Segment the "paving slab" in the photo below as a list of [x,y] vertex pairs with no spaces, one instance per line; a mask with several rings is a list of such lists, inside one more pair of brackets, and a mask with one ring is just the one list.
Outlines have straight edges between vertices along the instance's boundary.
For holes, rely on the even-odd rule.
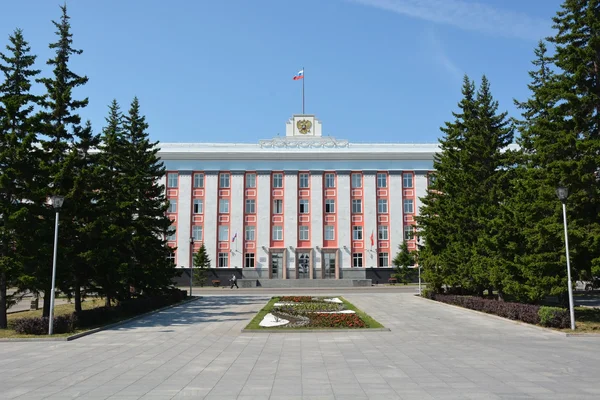
[[179,306],[70,342],[0,342],[0,399],[181,399],[320,399],[597,399],[600,394],[600,353],[591,349],[600,348],[600,338],[572,338],[416,298],[411,293],[356,290],[344,292],[345,297],[391,330],[387,332],[364,332],[358,331],[273,334],[241,332],[254,315],[270,298],[269,292],[249,293],[205,294],[201,300]]

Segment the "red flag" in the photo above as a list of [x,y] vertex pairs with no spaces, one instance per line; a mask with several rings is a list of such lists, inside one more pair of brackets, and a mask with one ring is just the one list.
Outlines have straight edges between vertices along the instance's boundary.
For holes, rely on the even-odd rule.
[[374,235],[373,230],[370,237],[371,243],[371,247],[375,246],[374,245]]

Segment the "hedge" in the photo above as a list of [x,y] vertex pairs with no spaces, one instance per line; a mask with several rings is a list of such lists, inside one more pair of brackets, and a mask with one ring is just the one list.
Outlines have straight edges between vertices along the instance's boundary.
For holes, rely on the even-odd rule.
[[517,320],[531,324],[540,325],[557,328],[565,328],[569,327],[570,318],[568,313],[565,309],[560,308],[510,302],[505,302],[491,299],[469,296],[432,294],[427,296],[437,301],[455,305],[474,310],[496,315],[513,320]]
[[[98,307],[76,313],[54,317],[54,334],[73,332],[76,328],[89,328],[95,326],[104,325],[112,322],[118,319],[130,317],[141,314],[176,303],[185,299],[186,295],[186,290],[170,289],[159,295],[141,297],[121,302],[117,305],[113,307]],[[12,325],[16,333],[21,334],[26,334],[41,335],[48,334],[48,325],[49,319],[46,317],[36,317],[32,318],[24,318],[15,320]]]

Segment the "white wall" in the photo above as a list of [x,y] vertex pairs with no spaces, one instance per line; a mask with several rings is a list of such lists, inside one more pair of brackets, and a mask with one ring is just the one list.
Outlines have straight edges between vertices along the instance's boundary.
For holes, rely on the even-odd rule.
[[[243,267],[243,238],[244,234],[243,230],[244,206],[244,174],[240,172],[235,172],[231,174],[231,189],[230,212],[230,247],[233,252],[230,252],[230,267]],[[237,237],[234,243],[231,243],[231,240],[237,232]]]
[[350,187],[350,174],[346,172],[338,173],[337,182],[337,226],[339,254],[339,264],[340,268],[350,268],[352,265],[352,261],[350,252],[351,246],[351,230],[350,226],[351,212]]
[[177,210],[177,243],[177,265],[189,268],[190,264],[190,245],[189,240],[190,236],[191,212],[191,171],[179,171]]
[[398,251],[399,247],[403,241],[403,229],[404,224],[403,219],[403,202],[402,195],[403,191],[402,184],[403,184],[401,172],[390,172],[390,194],[388,207],[390,212],[390,261],[394,258]]
[[[284,245],[288,251],[290,246],[293,246],[294,250],[297,245],[298,227],[298,198],[297,196],[298,178],[297,174],[291,173],[285,173],[284,194]],[[287,268],[295,268],[295,260],[294,252],[289,252],[287,259]],[[309,212],[310,210],[310,203],[309,205]]]
[[[323,245],[323,181],[322,172],[311,172],[310,180],[311,179],[310,185],[311,187],[311,226],[310,230],[311,240],[311,246],[315,249],[317,245],[321,248]],[[321,259],[321,253],[317,250],[313,256],[314,263],[313,266],[315,269],[321,267],[322,260]]]
[[[376,193],[376,173],[372,172],[365,172],[363,176],[364,201],[363,208],[364,223],[365,253],[366,257],[364,265],[366,267],[377,267],[377,252],[375,251],[377,244],[377,216]],[[373,234],[374,240],[374,246],[371,248],[371,234]]]
[[[268,251],[267,251],[263,250],[263,245],[268,250],[270,245],[270,237],[271,221],[270,210],[271,212],[270,174],[268,173],[259,172],[257,175],[257,214],[256,243],[255,262],[257,268],[268,268]],[[261,258],[265,258],[265,261],[261,262]]]
[[218,264],[217,251],[217,205],[218,183],[218,172],[205,172],[205,180],[204,215],[203,232],[204,240],[203,242],[205,246],[211,262],[211,267],[216,268]]
[[[415,205],[416,207],[415,212],[415,216],[420,215],[420,209],[422,205],[421,198],[426,196],[427,192],[427,172],[415,172],[415,182],[416,198]],[[419,237],[419,243],[422,244],[423,239]]]

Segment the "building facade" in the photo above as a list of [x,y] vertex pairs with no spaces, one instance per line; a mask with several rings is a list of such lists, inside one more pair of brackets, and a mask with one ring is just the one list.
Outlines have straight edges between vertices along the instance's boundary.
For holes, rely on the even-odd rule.
[[322,123],[312,115],[295,115],[286,123],[286,135],[254,144],[226,143],[162,143],[159,154],[167,169],[164,183],[170,204],[169,213],[177,232],[169,238],[169,244],[177,248],[174,261],[178,267],[189,268],[194,253],[204,244],[214,268],[242,268],[244,277],[271,279],[363,279],[365,268],[389,268],[403,240],[408,242],[409,249],[417,247],[412,234],[421,199],[426,192],[438,144],[358,144],[322,135]]

